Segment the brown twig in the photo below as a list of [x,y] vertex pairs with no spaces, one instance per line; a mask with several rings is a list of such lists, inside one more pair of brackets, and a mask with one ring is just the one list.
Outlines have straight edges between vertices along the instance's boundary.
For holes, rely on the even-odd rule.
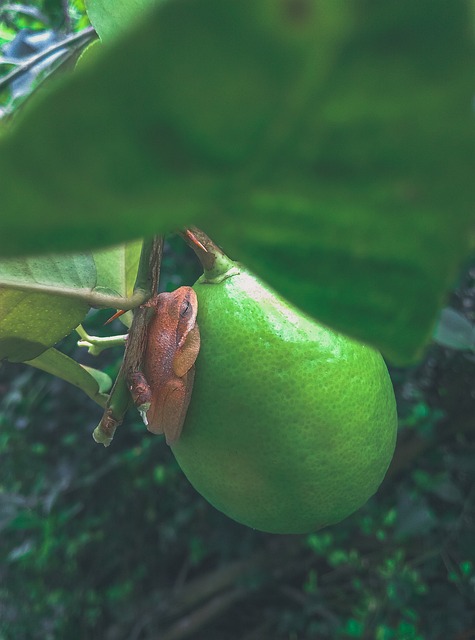
[[[121,424],[131,401],[129,389],[129,381],[136,373],[140,372],[147,339],[147,328],[149,317],[149,310],[146,303],[134,311],[133,319],[128,336],[123,360],[109,397],[109,401],[103,417],[93,433],[94,440],[108,447],[113,438],[116,428]],[[146,252],[146,256],[141,262],[137,279],[136,288],[146,288],[152,295],[157,291],[163,250],[163,236],[156,236],[152,241]]]

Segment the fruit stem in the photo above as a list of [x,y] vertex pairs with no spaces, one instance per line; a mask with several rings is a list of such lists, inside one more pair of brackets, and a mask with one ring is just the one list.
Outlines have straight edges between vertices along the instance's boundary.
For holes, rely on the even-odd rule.
[[204,270],[204,281],[208,283],[218,283],[227,278],[236,275],[240,273],[238,265],[227,256],[203,231],[195,227],[190,227],[179,234],[193,250],[197,256]]
[[79,347],[86,347],[91,355],[98,356],[104,350],[116,346],[123,346],[125,343],[127,335],[126,334],[122,335],[103,337],[90,336],[80,324],[76,329],[76,331],[81,339],[77,343]]

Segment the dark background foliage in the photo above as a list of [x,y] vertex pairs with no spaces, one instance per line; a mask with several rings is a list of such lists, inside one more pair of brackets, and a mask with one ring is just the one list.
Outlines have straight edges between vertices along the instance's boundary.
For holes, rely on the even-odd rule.
[[[224,640],[301,640],[307,638],[430,639],[468,640],[475,637],[475,522],[474,355],[469,351],[453,351],[433,344],[418,367],[392,370],[400,418],[400,434],[395,458],[383,486],[367,505],[342,523],[307,536],[277,536],[256,532],[233,522],[207,504],[189,485],[162,439],[149,435],[137,417],[131,413],[108,450],[96,445],[90,436],[101,415],[97,406],[77,390],[58,380],[22,365],[3,364],[0,368],[0,640],[70,639],[75,640]],[[29,3],[41,13],[31,13],[17,6],[0,16],[0,44],[11,42],[21,30],[71,32],[87,25],[82,4],[49,1]],[[163,268],[162,288],[193,282],[198,273],[196,264],[178,238],[169,240]],[[452,295],[451,306],[475,322],[475,269],[469,264]],[[99,363],[77,348],[71,336],[60,347],[86,364]],[[122,353],[118,350],[101,355],[100,365],[113,376]],[[85,323],[90,332],[100,334],[107,312],[93,312]]]

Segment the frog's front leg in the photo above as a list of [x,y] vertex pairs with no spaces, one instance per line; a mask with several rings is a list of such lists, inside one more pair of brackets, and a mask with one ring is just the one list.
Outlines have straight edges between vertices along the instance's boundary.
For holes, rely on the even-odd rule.
[[177,441],[181,434],[186,415],[191,398],[194,376],[194,366],[183,377],[171,379],[153,392],[143,373],[137,372],[130,375],[128,380],[129,388],[133,401],[149,431],[155,434],[165,434],[167,444],[171,444]]
[[138,372],[133,372],[128,375],[127,380],[128,387],[133,401],[143,420],[145,425],[148,426],[147,413],[150,408],[152,400],[152,393],[151,388],[146,379],[145,375],[141,372],[137,371]]

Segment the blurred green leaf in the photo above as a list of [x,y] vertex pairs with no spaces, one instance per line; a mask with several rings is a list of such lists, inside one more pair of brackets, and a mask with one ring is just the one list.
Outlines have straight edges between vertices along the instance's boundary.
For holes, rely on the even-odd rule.
[[130,27],[131,24],[139,19],[147,9],[165,0],[87,0],[86,5],[87,13],[91,22],[101,39],[107,41],[114,38],[123,31]]
[[473,39],[466,5],[443,2],[361,3],[359,21],[347,40],[328,82],[309,99],[307,110],[286,147],[254,190],[240,190],[241,198],[225,209],[228,219],[214,232],[218,241],[292,301],[331,326],[376,345],[394,362],[405,362],[421,355],[421,348],[430,338],[431,328],[469,248],[474,219],[475,188],[472,178],[475,167],[473,114],[471,108],[473,62]]
[[473,219],[474,128],[472,110],[474,44],[469,1],[430,0],[352,3],[348,0],[286,0],[278,4],[267,0],[187,0],[162,3],[133,29],[105,47],[95,60],[35,104],[0,145],[1,192],[5,214],[1,226],[0,250],[6,253],[86,247],[175,229],[191,222],[203,227],[237,259],[242,260],[290,300],[325,323],[381,348],[395,362],[415,358],[430,335],[437,311],[468,248]]
[[[57,90],[36,103],[36,108],[19,118],[13,134],[4,140],[0,161],[3,202],[10,212],[2,222],[1,251],[12,252],[51,249],[52,243],[65,249],[75,246],[92,246],[179,227],[191,219],[206,218],[229,173],[229,160],[234,158],[247,164],[250,154],[260,146],[255,134],[265,133],[267,119],[276,120],[276,108],[305,58],[318,52],[317,76],[307,80],[318,85],[346,28],[348,9],[342,9],[342,2],[328,2],[328,11],[306,23],[302,42],[295,28],[287,33],[278,10],[260,3],[208,0],[202,3],[166,3],[125,42],[103,48],[92,64],[84,65]],[[25,164],[32,169],[22,189],[14,188],[10,177],[19,180],[26,172]],[[30,233],[25,234],[12,213],[28,219]],[[44,214],[49,221],[49,229],[44,228]],[[38,182],[49,187],[38,189]]]

